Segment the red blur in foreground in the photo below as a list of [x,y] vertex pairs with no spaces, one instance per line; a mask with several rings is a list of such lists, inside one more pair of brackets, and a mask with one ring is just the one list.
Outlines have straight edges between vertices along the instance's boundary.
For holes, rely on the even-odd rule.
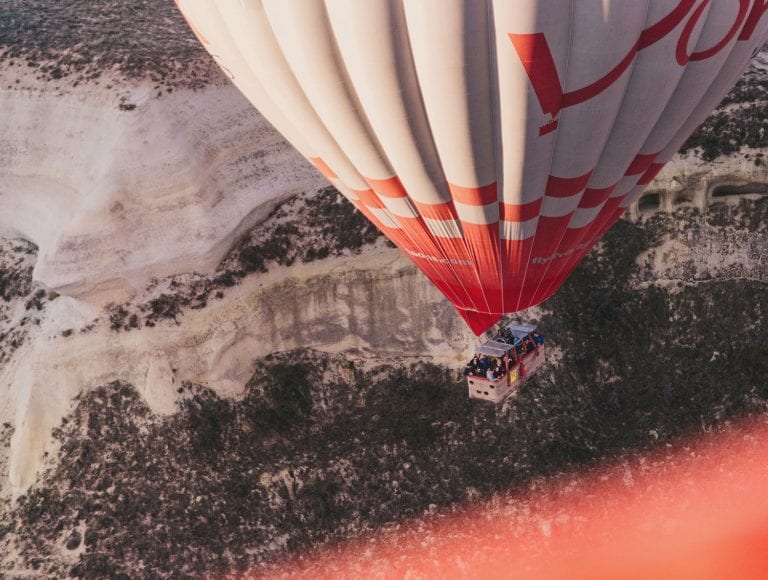
[[638,454],[613,466],[584,475],[564,475],[534,482],[525,494],[500,495],[476,508],[458,513],[430,516],[427,521],[413,522],[337,549],[308,554],[261,571],[249,577],[324,578],[616,578],[628,579],[669,578],[768,578],[768,418],[759,422],[714,434],[642,455]]

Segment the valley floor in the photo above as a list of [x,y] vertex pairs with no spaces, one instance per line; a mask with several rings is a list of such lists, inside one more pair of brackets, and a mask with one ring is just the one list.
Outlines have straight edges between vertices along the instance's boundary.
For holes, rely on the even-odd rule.
[[[277,573],[281,559],[402,525],[409,520],[429,521],[517,490],[537,493],[608,460],[637,466],[670,447],[686,446],[703,434],[731,431],[736,420],[765,416],[768,405],[768,329],[760,310],[768,301],[768,271],[764,266],[766,199],[720,204],[703,216],[691,206],[672,215],[657,213],[638,223],[621,221],[542,310],[540,324],[556,357],[516,395],[499,407],[468,400],[458,366],[364,360],[355,355],[296,349],[258,359],[245,392],[237,399],[222,398],[202,385],[182,380],[178,386],[178,412],[157,416],[130,384],[118,380],[78,395],[74,408],[54,430],[59,450],[29,490],[3,511],[0,540],[6,546],[5,573],[85,577],[163,577],[259,571]],[[751,243],[755,259],[742,261],[741,271],[727,265],[729,252],[743,252]],[[669,250],[663,280],[658,280],[656,253]],[[699,246],[681,245],[692,231]],[[710,259],[714,247],[722,259]]]

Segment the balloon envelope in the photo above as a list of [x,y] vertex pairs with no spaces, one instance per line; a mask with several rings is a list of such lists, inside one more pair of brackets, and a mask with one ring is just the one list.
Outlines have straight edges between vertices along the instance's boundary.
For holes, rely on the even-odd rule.
[[768,35],[768,1],[755,0],[244,0],[176,0],[204,46],[265,117],[426,274],[453,304],[475,333],[480,334],[506,313],[522,310],[551,296],[596,242],[636,198],[734,84]]

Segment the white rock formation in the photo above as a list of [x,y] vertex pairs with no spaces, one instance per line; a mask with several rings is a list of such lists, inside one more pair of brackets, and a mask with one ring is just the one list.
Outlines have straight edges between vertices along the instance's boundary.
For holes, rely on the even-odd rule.
[[205,384],[223,395],[238,395],[251,375],[253,359],[277,350],[304,347],[399,355],[408,351],[456,361],[463,356],[471,338],[446,301],[398,252],[380,246],[370,255],[275,270],[228,290],[224,300],[211,302],[206,309],[186,311],[179,324],[165,323],[128,332],[110,330],[102,305],[141,296],[150,279],[191,272],[210,274],[241,234],[259,222],[280,198],[326,186],[324,180],[272,130],[232,86],[213,86],[199,91],[179,90],[159,98],[145,85],[134,87],[126,98],[93,88],[66,92],[39,90],[0,90],[0,148],[0,236],[25,238],[40,247],[34,274],[35,283],[62,295],[47,304],[38,327],[31,325],[26,340],[8,363],[0,367],[0,421],[14,425],[5,486],[16,494],[30,484],[52,444],[51,433],[78,392],[118,378],[133,383],[158,414],[175,410],[176,390],[183,379]]
[[651,196],[658,196],[658,205],[651,206],[651,210],[673,211],[679,205],[692,204],[702,210],[712,202],[714,189],[723,186],[741,187],[753,184],[757,194],[757,189],[765,187],[768,182],[768,165],[755,165],[753,158],[759,152],[744,147],[740,154],[718,159],[709,163],[693,155],[677,156],[666,166],[631,207],[628,215],[636,220],[641,212],[642,200]]
[[0,231],[0,235],[25,237],[40,248],[34,279],[57,292],[101,303],[123,299],[142,289],[150,278],[190,271],[211,273],[236,238],[256,223],[267,201],[325,185],[323,179],[290,147],[232,86],[212,86],[198,91],[180,90],[157,98],[150,82],[133,87],[127,94],[90,87],[62,92],[40,89],[0,90]]
[[[157,414],[175,410],[177,388],[184,379],[203,384],[226,396],[238,396],[252,374],[252,361],[274,351],[305,347],[334,351],[353,349],[364,355],[425,355],[454,364],[465,357],[470,341],[468,333],[444,299],[406,260],[388,248],[377,254],[278,269],[262,277],[251,277],[228,292],[224,300],[213,302],[205,309],[187,311],[178,324],[164,323],[129,332],[114,332],[105,319],[90,331],[81,332],[100,312],[83,300],[62,296],[49,303],[42,322],[0,373],[0,418],[15,425],[8,476],[15,491],[25,488],[33,479],[45,452],[50,449],[50,431],[56,426],[78,392],[117,379],[133,383]],[[61,333],[74,329],[67,337]]]

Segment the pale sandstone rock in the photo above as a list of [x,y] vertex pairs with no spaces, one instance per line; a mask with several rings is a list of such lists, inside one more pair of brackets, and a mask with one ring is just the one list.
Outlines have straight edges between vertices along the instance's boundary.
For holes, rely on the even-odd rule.
[[11,420],[15,427],[11,448],[9,479],[14,492],[22,491],[33,479],[47,450],[51,450],[50,433],[70,407],[72,398],[80,391],[117,379],[133,383],[157,414],[175,411],[176,391],[182,379],[206,385],[224,396],[238,396],[253,372],[253,360],[275,351],[306,347],[330,351],[357,349],[360,356],[399,357],[406,353],[457,366],[467,355],[473,339],[441,294],[394,250],[381,248],[368,255],[277,269],[264,276],[250,278],[204,309],[187,311],[177,325],[166,323],[127,332],[112,332],[104,319],[92,331],[62,336],[63,329],[82,327],[92,320],[94,311],[81,300],[63,297],[50,302],[44,323],[0,372],[0,421]]
[[[212,86],[198,91],[180,90],[156,99],[150,86],[140,85],[125,99],[110,91],[87,89],[58,93],[41,90],[0,90],[0,231],[1,235],[25,237],[41,248],[34,275],[38,282],[61,293],[101,303],[121,300],[144,288],[149,279],[184,272],[211,273],[235,240],[263,217],[271,200],[324,186],[324,180],[290,147],[232,86]],[[121,110],[121,104],[136,106],[131,110]]]

